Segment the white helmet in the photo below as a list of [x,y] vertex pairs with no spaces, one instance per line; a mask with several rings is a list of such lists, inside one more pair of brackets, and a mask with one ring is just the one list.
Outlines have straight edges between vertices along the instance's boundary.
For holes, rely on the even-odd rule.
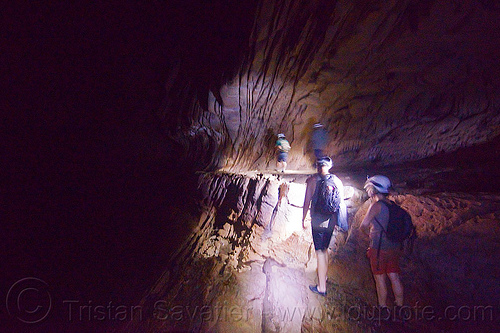
[[314,127],[315,129],[323,127],[324,126],[320,123],[316,123],[313,125],[313,129]]
[[282,133],[281,133],[276,136],[279,138],[285,138],[285,135]]
[[330,169],[331,169],[333,165],[333,162],[330,157],[326,156],[322,157],[317,160],[317,166],[327,166],[329,170]]
[[379,193],[383,193],[385,194],[389,193],[389,190],[392,185],[391,182],[388,177],[381,175],[376,175],[367,179],[364,185],[365,190],[370,185],[372,185]]

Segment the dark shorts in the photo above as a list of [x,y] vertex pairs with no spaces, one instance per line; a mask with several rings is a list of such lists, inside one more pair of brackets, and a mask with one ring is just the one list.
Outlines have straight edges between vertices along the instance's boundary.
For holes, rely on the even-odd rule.
[[278,154],[277,161],[280,162],[285,162],[287,161],[288,153],[286,152],[279,152]]
[[373,275],[378,275],[390,273],[401,273],[401,270],[399,266],[399,262],[401,255],[401,251],[398,249],[394,249],[380,250],[380,254],[381,255],[377,256],[377,249],[368,248],[367,256],[370,260],[370,264]]
[[311,219],[312,233],[313,241],[315,246],[315,250],[325,250],[328,248],[333,232],[334,228],[337,223],[338,214],[328,215],[324,215],[318,214],[312,211],[311,214]]
[[313,228],[312,230],[312,234],[314,246],[316,251],[321,250],[325,250],[328,248],[333,232],[333,228]]

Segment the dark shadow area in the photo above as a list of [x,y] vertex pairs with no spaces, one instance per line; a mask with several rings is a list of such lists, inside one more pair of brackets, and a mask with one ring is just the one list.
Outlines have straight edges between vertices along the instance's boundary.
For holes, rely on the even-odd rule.
[[[75,331],[79,327],[93,327],[92,332],[115,324],[116,312],[104,315],[95,312],[98,306],[134,306],[161,274],[173,251],[177,249],[191,229],[190,220],[196,211],[194,200],[190,200],[191,190],[196,188],[190,177],[178,171],[166,169],[161,165],[134,160],[124,161],[117,156],[111,161],[106,161],[99,165],[86,165],[85,169],[71,175],[51,174],[62,170],[37,170],[46,177],[52,178],[50,184],[43,184],[43,180],[33,179],[30,184],[17,183],[17,187],[10,188],[4,209],[5,218],[2,224],[2,273],[2,296],[6,297],[10,287],[20,279],[34,277],[43,280],[47,285],[53,300],[49,317],[42,323],[51,327],[54,322]],[[30,332],[39,327],[35,324],[30,326]]]
[[[13,3],[2,8],[5,36],[1,58],[5,71],[1,78],[3,118],[0,142],[2,167],[1,187],[0,268],[2,275],[0,290],[0,330],[11,332],[102,332],[130,319],[130,307],[135,306],[162,272],[169,257],[190,231],[190,217],[198,210],[191,197],[196,187],[196,179],[189,166],[179,166],[171,152],[173,147],[160,130],[156,113],[163,99],[168,68],[168,36],[172,27],[166,2],[157,1],[147,6],[128,2],[115,6],[103,3],[81,4],[59,3]],[[41,279],[51,298],[50,310],[43,320],[45,307],[38,309],[35,301],[46,301],[45,294],[36,292],[32,278]],[[26,311],[18,313],[15,294],[20,292],[16,283],[28,277],[20,305]],[[128,310],[120,314],[118,306],[125,306]]]
[[498,193],[500,188],[500,170],[497,165],[500,158],[500,136],[496,138],[486,143],[460,149],[450,153],[443,153],[424,159],[392,166],[381,166],[373,165],[362,168],[339,170],[339,174],[349,176],[346,185],[351,185],[361,188],[367,176],[372,176],[376,174],[383,174],[389,176],[396,188],[405,192],[433,193],[440,192],[487,193]]

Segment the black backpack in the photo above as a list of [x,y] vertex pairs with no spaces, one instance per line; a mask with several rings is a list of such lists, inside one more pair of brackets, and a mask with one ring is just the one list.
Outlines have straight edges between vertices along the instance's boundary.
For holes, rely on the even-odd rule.
[[[416,230],[409,213],[394,202],[387,203],[386,201],[380,201],[388,207],[389,211],[389,219],[386,230],[375,217],[375,220],[386,235],[387,239],[395,243],[400,243],[402,250],[407,240],[410,253],[411,252],[414,238],[416,237]],[[379,241],[378,252],[380,252],[380,248],[382,241],[382,236]]]
[[329,174],[325,177],[320,177],[317,182],[314,194],[312,200],[312,205],[311,209],[315,212],[324,215],[330,215],[337,212],[339,209],[341,200],[339,191],[334,181],[334,175]]

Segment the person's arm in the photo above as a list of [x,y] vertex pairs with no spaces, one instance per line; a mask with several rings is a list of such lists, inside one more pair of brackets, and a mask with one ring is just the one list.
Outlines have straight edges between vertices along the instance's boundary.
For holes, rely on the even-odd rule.
[[306,181],[307,186],[306,187],[305,197],[303,206],[303,210],[302,225],[304,229],[305,227],[305,220],[310,207],[311,200],[314,192],[315,183],[313,179],[313,177],[309,177]]
[[370,224],[379,213],[380,213],[381,209],[381,204],[377,202],[373,202],[370,206],[367,213],[364,218],[359,228],[362,232],[367,233],[368,233]]

